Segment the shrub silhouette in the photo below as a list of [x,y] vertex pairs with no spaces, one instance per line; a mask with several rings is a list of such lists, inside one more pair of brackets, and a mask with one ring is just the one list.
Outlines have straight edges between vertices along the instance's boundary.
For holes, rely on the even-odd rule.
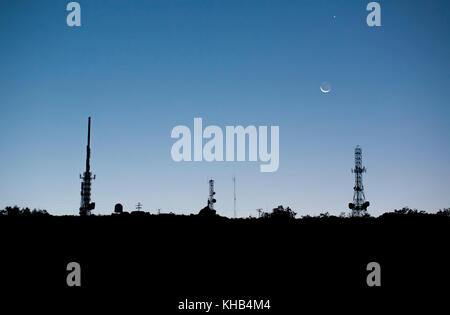
[[4,208],[6,209],[0,211],[0,215],[15,216],[49,216],[50,214],[45,210],[38,209],[34,209],[31,211],[28,207],[26,208],[21,209],[17,206],[13,206],[13,207],[8,206]]
[[292,211],[289,207],[285,208],[281,205],[277,206],[279,207],[273,209],[271,213],[262,213],[261,218],[268,219],[295,219],[296,213],[297,212]]
[[450,217],[450,208],[444,208],[446,209],[439,210],[436,214],[436,215],[441,216]]
[[6,206],[5,211],[8,216],[17,216],[21,214],[20,208],[17,206],[13,206],[15,207],[7,207]]

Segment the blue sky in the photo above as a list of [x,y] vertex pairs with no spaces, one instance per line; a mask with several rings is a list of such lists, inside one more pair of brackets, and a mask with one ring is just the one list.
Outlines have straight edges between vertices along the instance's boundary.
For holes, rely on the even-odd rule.
[[[385,211],[406,206],[432,211],[450,206],[449,182],[450,174],[449,156],[450,124],[448,93],[450,80],[449,1],[381,1],[382,27],[369,28],[366,23],[366,1],[245,1],[182,0],[178,1],[80,1],[82,26],[71,28],[66,25],[66,1],[15,1],[0,2],[0,208],[10,205],[44,208],[55,214],[77,214],[80,201],[80,181],[78,177],[84,167],[87,116],[92,116],[92,170],[96,175],[92,195],[97,205],[96,213],[110,213],[118,201],[131,210],[138,201],[144,204],[144,210],[183,213],[196,212],[206,205],[209,177],[216,179],[217,208],[222,215],[232,216],[233,194],[232,175],[237,176],[237,206],[239,216],[257,215],[256,208],[270,209],[280,204],[291,207],[301,215],[346,211],[353,194],[353,150],[358,143],[363,149],[363,162],[368,170],[364,178],[367,199],[371,202],[370,213],[377,215]],[[259,162],[200,162],[178,163],[171,160],[171,129],[179,124],[193,127],[193,117],[203,117],[203,126],[252,125],[280,125],[280,167],[276,173],[259,173]],[[318,88],[324,80],[333,86],[330,94],[322,94]]]

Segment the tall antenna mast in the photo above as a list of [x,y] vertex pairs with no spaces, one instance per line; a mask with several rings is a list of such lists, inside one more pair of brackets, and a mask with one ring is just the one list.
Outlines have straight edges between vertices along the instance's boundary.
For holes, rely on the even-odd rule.
[[91,181],[95,179],[95,175],[92,176],[92,174],[90,171],[90,142],[91,120],[91,116],[88,119],[88,135],[87,142],[86,165],[86,169],[82,177],[80,173],[80,179],[82,179],[81,188],[81,202],[79,214],[83,216],[86,215],[90,215],[92,210],[95,209],[95,203],[91,203]]
[[366,172],[366,168],[362,166],[362,150],[358,145],[355,149],[355,168],[351,170],[355,175],[355,182],[353,199],[353,203],[349,203],[349,207],[352,211],[352,216],[361,216],[368,211],[366,210],[370,204],[368,201],[365,201],[365,197],[362,176],[362,174]]
[[236,218],[236,180],[235,176],[233,176],[234,192],[234,218]]
[[216,194],[214,190],[214,181],[215,180],[211,179],[209,181],[209,191],[208,206],[210,210],[214,210],[214,203],[216,203],[216,199],[214,197],[215,193]]

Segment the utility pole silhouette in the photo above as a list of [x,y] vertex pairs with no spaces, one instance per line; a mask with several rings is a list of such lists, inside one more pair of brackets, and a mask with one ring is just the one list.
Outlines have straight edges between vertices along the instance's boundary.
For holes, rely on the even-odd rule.
[[88,136],[87,141],[86,164],[86,169],[82,177],[80,173],[80,179],[82,179],[81,188],[81,202],[79,214],[82,216],[86,216],[90,215],[92,210],[95,209],[95,203],[91,203],[91,182],[95,179],[95,175],[92,176],[90,169],[90,142],[91,120],[91,116],[88,119]]
[[143,205],[139,202],[138,202],[136,206],[136,210],[139,211],[141,211]]

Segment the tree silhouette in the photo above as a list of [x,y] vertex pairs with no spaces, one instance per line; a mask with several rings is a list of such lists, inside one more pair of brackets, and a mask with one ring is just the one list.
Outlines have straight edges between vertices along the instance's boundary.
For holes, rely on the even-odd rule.
[[296,213],[289,208],[290,207],[285,208],[281,205],[277,206],[279,207],[273,209],[271,213],[265,213],[267,212],[262,213],[261,218],[269,219],[295,219]]
[[443,216],[450,217],[450,208],[446,208],[439,210],[436,214],[436,215],[441,216]]
[[15,216],[49,216],[50,214],[45,210],[38,209],[34,209],[31,211],[28,207],[20,209],[17,205],[12,207],[8,206],[4,208],[6,209],[0,211],[0,215]]
[[21,211],[20,213],[20,208],[18,206],[10,207],[9,206],[5,208],[6,214],[9,216],[16,216],[20,215]]

